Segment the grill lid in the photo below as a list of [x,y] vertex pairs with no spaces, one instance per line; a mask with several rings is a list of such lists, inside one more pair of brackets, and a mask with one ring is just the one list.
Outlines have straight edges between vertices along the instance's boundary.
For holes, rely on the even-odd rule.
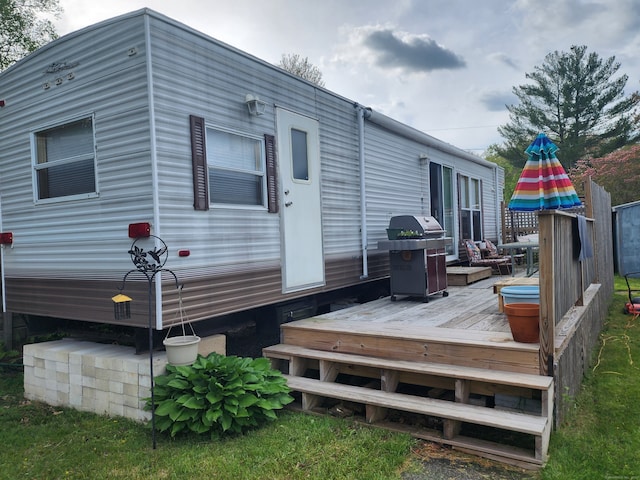
[[400,216],[395,216],[390,219],[389,229],[396,229],[417,231],[420,235],[427,236],[437,236],[442,235],[444,231],[438,221],[432,216],[398,215]]

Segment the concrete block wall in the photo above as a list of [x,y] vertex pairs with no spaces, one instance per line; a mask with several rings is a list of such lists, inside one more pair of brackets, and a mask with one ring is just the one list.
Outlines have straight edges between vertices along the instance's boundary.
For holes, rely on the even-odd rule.
[[[145,398],[149,397],[151,384],[149,354],[136,355],[133,347],[100,344],[70,339],[56,341],[25,345],[23,351],[25,397],[32,400],[42,401],[50,405],[70,407],[85,411],[112,416],[120,416],[139,421],[145,421],[151,419],[151,413],[144,410]],[[165,352],[154,352],[153,369],[154,376],[164,374],[167,362]]]
[[[151,417],[151,412],[144,410],[145,401],[151,394],[150,362],[148,353],[136,356],[134,347],[111,345],[71,339],[24,345],[23,350],[24,378],[25,397],[32,400],[41,401],[50,405],[70,407],[85,411],[112,416],[120,416],[139,421],[148,421]],[[212,335],[201,340],[198,353],[205,356],[214,351],[224,355],[226,348],[226,337],[222,335]],[[167,358],[165,352],[153,352],[153,375],[157,376],[166,373]]]

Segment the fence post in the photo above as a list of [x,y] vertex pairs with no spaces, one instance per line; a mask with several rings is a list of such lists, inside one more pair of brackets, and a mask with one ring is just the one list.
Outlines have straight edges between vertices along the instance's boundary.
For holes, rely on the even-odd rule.
[[538,213],[539,231],[539,267],[540,289],[540,342],[539,361],[540,375],[553,375],[553,366],[555,359],[555,297],[554,293],[555,281],[555,265],[554,258],[555,254],[554,229],[554,216],[552,212],[542,211]]

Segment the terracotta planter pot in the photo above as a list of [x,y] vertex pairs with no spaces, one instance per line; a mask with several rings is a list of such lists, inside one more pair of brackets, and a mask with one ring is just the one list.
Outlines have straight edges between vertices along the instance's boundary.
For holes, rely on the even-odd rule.
[[512,334],[515,341],[525,343],[535,343],[539,342],[539,304],[521,303],[504,304],[504,311],[507,317]]

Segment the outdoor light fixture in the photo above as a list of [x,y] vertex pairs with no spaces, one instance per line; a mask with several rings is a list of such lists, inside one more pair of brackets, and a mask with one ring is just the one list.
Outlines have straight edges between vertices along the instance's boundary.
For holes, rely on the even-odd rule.
[[419,160],[420,164],[424,164],[428,163],[429,159],[429,158],[427,154],[420,154],[418,158],[419,158]]
[[150,236],[151,227],[150,223],[146,222],[136,223],[129,224],[128,229],[128,234],[129,238],[145,238]]
[[247,94],[245,98],[245,103],[247,106],[250,115],[257,116],[264,115],[266,107],[266,102],[262,101],[256,96],[252,94]]
[[11,245],[13,242],[13,236],[12,232],[4,232],[0,233],[0,244],[3,245]]
[[5,100],[0,100],[0,107],[4,107],[5,105]]

